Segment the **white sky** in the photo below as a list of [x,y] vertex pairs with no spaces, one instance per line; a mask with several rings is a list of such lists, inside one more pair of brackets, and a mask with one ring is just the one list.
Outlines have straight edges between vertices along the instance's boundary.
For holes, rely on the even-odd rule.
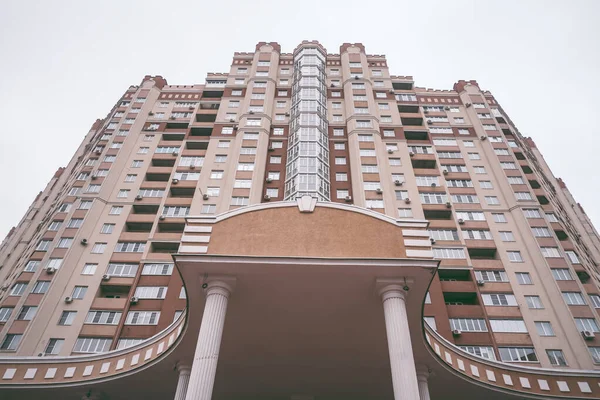
[[600,0],[578,1],[487,0],[483,1],[349,1],[198,1],[51,1],[3,0],[0,9],[0,181],[0,241],[19,219],[59,166],[65,166],[95,119],[103,118],[129,85],[138,85],[145,74],[162,75],[171,84],[203,83],[207,72],[228,72],[234,51],[253,51],[257,41],[277,41],[287,53],[303,40],[318,40],[332,53],[338,53],[343,42],[362,42],[369,54],[386,54],[392,75],[413,75],[417,86],[449,90],[458,79],[476,79],[482,88],[492,92],[524,136],[532,136],[557,177],[561,177],[600,229],[598,159],[600,150],[598,113],[600,109]]

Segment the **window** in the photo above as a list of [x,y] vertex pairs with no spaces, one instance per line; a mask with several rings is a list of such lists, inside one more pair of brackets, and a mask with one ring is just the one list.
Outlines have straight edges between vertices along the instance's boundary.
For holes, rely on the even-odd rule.
[[514,294],[482,294],[484,305],[489,306],[517,306],[517,303]]
[[276,188],[267,188],[266,191],[266,195],[272,198],[274,198],[278,197],[278,189]]
[[501,361],[506,362],[538,362],[537,356],[533,347],[500,347],[498,348],[500,355]]
[[452,134],[453,132],[452,128],[448,127],[430,127],[429,129],[432,134]]
[[469,152],[468,154],[468,158],[472,160],[480,160],[481,158],[479,154],[480,153],[473,152]]
[[461,349],[469,353],[479,357],[491,360],[496,360],[495,355],[493,349],[493,347],[487,346],[459,346]]
[[333,129],[333,136],[344,136],[344,130],[340,128],[341,129]]
[[454,119],[454,123],[459,124],[464,124],[464,118],[460,117],[455,117]]
[[137,175],[135,174],[127,174],[124,182],[129,183],[135,182]]
[[462,159],[463,157],[461,152],[454,152],[442,151],[438,151],[437,153],[439,158],[446,159]]
[[3,307],[1,308],[0,309],[0,322],[4,322],[8,321],[13,309],[12,307]]
[[340,181],[343,182],[348,181],[348,177],[347,173],[336,173],[336,181]]
[[577,255],[574,251],[565,251],[566,256],[567,256],[572,264],[579,264],[581,263]]
[[367,134],[359,134],[358,137],[358,141],[361,142],[374,142],[374,140],[373,135]]
[[500,203],[498,197],[494,196],[485,196],[486,203],[489,205],[499,205]]
[[184,217],[188,215],[190,210],[190,207],[180,206],[165,206],[163,209],[162,215],[164,216],[175,217]]
[[47,270],[48,268],[52,268],[59,269],[62,264],[63,260],[62,258],[50,258],[46,266]]
[[75,196],[79,195],[81,191],[81,187],[74,187],[70,189],[68,193],[69,196]]
[[38,268],[40,264],[40,261],[28,261],[23,270],[25,272],[35,272]]
[[501,240],[504,242],[514,242],[515,240],[513,233],[510,231],[501,231],[499,232]]
[[475,195],[451,195],[452,201],[456,203],[464,203],[475,204],[479,203],[479,198]]
[[102,311],[90,310],[87,315],[84,323],[89,324],[117,325],[118,325],[120,319],[122,314],[121,312],[111,311]]
[[473,187],[473,184],[471,180],[462,179],[462,180],[457,179],[453,179],[451,180],[447,180],[446,182],[448,187]]
[[451,318],[449,319],[451,330],[457,330],[463,332],[487,332],[488,330],[484,319],[468,318]]
[[75,286],[72,292],[71,297],[74,299],[83,299],[87,291],[88,287],[86,286]]
[[528,333],[527,329],[523,320],[519,320],[515,319],[514,320],[504,319],[501,320],[489,319],[490,325],[492,331],[498,333]]
[[138,264],[128,263],[109,263],[106,272],[106,274],[110,276],[121,277],[135,277],[138,269]]
[[0,350],[16,350],[21,340],[23,335],[21,334],[7,334],[4,339],[2,343],[1,345],[0,343]]
[[366,208],[373,209],[380,209],[384,208],[384,205],[383,200],[366,200],[365,204]]
[[492,185],[491,181],[480,181],[479,180],[480,188],[485,189],[493,189],[493,185]]
[[439,178],[436,176],[416,176],[416,182],[417,186],[439,186]]
[[244,163],[240,162],[239,164],[238,162],[237,170],[240,171],[253,171],[254,169],[254,163]]
[[334,143],[334,150],[345,150],[345,143],[341,142],[338,142]]
[[91,251],[92,254],[103,254],[106,248],[107,244],[108,243],[104,243],[96,242],[93,247]]
[[390,108],[389,103],[378,103],[378,108],[381,110],[389,110]]
[[241,96],[242,94],[242,90],[232,90],[231,93],[232,96]]
[[117,344],[117,350],[123,349],[134,346],[146,340],[147,339],[119,339],[118,343]]
[[[275,135],[279,136],[284,135],[284,128],[274,128],[273,131],[273,135]],[[247,137],[246,138],[246,133],[244,137],[246,139],[251,139]],[[256,138],[257,140],[258,138],[258,134]]]
[[530,193],[528,192],[515,192],[515,196],[517,200],[533,200],[533,199]]
[[35,315],[37,311],[38,306],[23,306],[20,311],[16,318],[16,320],[23,320],[28,321],[32,320]]
[[348,190],[337,190],[336,193],[336,198],[339,199],[344,199],[349,196],[349,194]]
[[462,232],[464,240],[491,240],[493,239],[491,234],[489,230],[463,230]]
[[116,159],[116,156],[112,155],[107,155],[106,157],[105,155],[103,162],[109,163],[113,163]]
[[215,214],[216,212],[216,205],[214,204],[203,204],[201,210],[200,214]]
[[166,295],[167,291],[167,287],[151,286],[137,286],[134,296],[140,299],[164,299]]
[[495,223],[507,223],[507,220],[504,214],[502,213],[492,213],[493,218]]
[[586,303],[584,298],[580,292],[563,292],[562,294],[565,301],[567,305],[585,305]]
[[510,155],[508,149],[494,149],[494,151],[496,155],[500,155],[504,156],[506,155]]
[[541,251],[543,256],[547,258],[560,258],[561,256],[559,252],[557,247],[541,247]]
[[540,211],[537,209],[523,209],[524,216],[529,219],[542,218]]
[[436,321],[435,322],[435,317],[423,317],[424,322],[432,328],[432,329],[437,330]]
[[555,279],[556,280],[560,280],[564,281],[573,280],[573,279],[570,272],[568,268],[554,268],[552,269],[551,270],[552,274]]
[[132,163],[131,167],[134,168],[141,168],[143,164],[143,160],[134,160]]
[[280,156],[270,156],[269,162],[272,164],[281,164],[282,157]]
[[97,267],[97,264],[86,263],[83,267],[82,270],[81,275],[94,275]]
[[[181,157],[179,161],[179,166],[187,166],[202,167],[204,162],[204,157],[200,156],[195,156],[197,157]],[[222,142],[229,142],[227,141],[219,141],[219,145]]]
[[485,217],[483,212],[458,211],[460,212],[456,212],[457,219],[461,219],[465,221],[469,220],[472,221],[485,221]]
[[448,200],[447,195],[444,193],[419,193],[421,202],[425,204],[444,204],[449,201]]
[[63,311],[59,319],[58,324],[59,325],[65,326],[72,325],[73,322],[77,313],[76,311]]
[[358,151],[361,157],[375,157],[376,155],[376,154],[375,150],[362,149]]
[[589,294],[589,297],[594,308],[600,308],[600,295],[594,294]]
[[567,366],[567,363],[563,353],[561,350],[546,350],[547,355],[549,360],[552,365],[563,366]]
[[338,165],[346,165],[346,158],[344,157],[335,157],[335,164]]
[[441,259],[465,259],[466,257],[465,252],[463,248],[433,248],[433,257]]
[[142,275],[157,275],[170,276],[173,271],[174,265],[169,263],[149,263],[144,265],[142,272]]
[[529,285],[533,284],[531,278],[530,274],[526,272],[516,272],[515,275],[517,279],[518,284],[523,285]]
[[127,317],[125,324],[128,325],[157,325],[160,317],[160,311],[129,311]]
[[545,216],[548,222],[559,222],[559,221],[555,214],[553,213],[545,213]]
[[31,293],[38,294],[42,294],[46,293],[50,285],[50,281],[37,281],[34,286],[31,292]]
[[51,240],[41,240],[38,244],[36,248],[36,251],[47,251],[49,248],[52,242]]
[[550,322],[546,321],[536,321],[535,323],[536,329],[539,335],[542,336],[555,336],[555,334],[552,327]]
[[49,226],[48,229],[48,231],[58,231],[61,225],[62,225],[62,221],[52,221]]
[[110,211],[109,214],[110,215],[119,215],[122,213],[123,207],[121,206],[112,206]]
[[529,296],[525,296],[526,302],[529,309],[542,309],[544,308],[540,297],[535,295],[531,295]]
[[371,165],[365,164],[367,165],[361,165],[361,171],[364,173],[378,173],[378,166],[376,165]]
[[376,190],[381,189],[381,185],[380,182],[363,182],[363,189],[366,191],[372,191]]
[[144,251],[146,243],[144,242],[118,242],[115,248],[115,252],[136,252],[140,253]]
[[14,284],[10,293],[10,296],[18,296],[22,295],[27,287],[27,283],[19,282]]
[[276,172],[270,171],[272,172],[268,172],[268,178],[274,180],[279,180],[280,178],[280,172]]
[[499,270],[497,271],[475,271],[475,275],[477,280],[481,280],[485,282],[509,282],[505,271]]
[[473,167],[476,174],[487,174],[485,167],[481,166],[475,166]]
[[457,146],[457,141],[454,139],[433,139],[433,144],[437,146]]
[[372,124],[370,120],[357,120],[356,123],[357,128],[371,128],[372,126]]
[[130,191],[131,190],[125,189],[120,189],[117,195],[118,198],[127,198]]
[[228,140],[220,140],[218,143],[217,147],[220,148],[229,148],[230,146],[230,141]]
[[83,219],[73,218],[68,222],[66,227],[69,228],[79,228],[81,227],[83,223]]
[[483,124],[484,131],[485,130],[489,130],[494,131],[496,130],[496,126],[492,124]]
[[597,333],[600,332],[600,330],[597,323],[594,318],[575,318],[575,322],[577,327],[580,332],[583,331],[589,331]]
[[508,170],[512,170],[517,169],[516,166],[516,164],[512,162],[501,162],[500,164],[503,169]]
[[77,340],[73,349],[73,352],[78,353],[100,353],[109,351],[112,343],[112,339],[108,338],[101,338],[87,337],[81,338],[80,336]]
[[249,198],[247,197],[233,197],[232,196],[230,205],[235,206],[245,206],[249,204]]
[[413,216],[412,209],[408,208],[398,208],[398,217],[403,218],[412,218]]

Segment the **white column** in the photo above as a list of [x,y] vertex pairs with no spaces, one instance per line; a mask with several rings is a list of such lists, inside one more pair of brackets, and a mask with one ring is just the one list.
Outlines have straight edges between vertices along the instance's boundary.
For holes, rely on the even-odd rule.
[[425,366],[419,365],[417,368],[417,377],[420,400],[430,400],[430,396],[428,386],[428,380],[431,374],[430,373],[429,368]]
[[196,350],[194,356],[187,393],[185,399],[188,400],[211,400],[216,372],[223,329],[229,296],[232,290],[232,286],[223,280],[216,280],[209,283],[206,289],[206,301],[201,325],[198,337]]
[[419,400],[419,393],[414,360],[407,317],[405,298],[406,294],[402,285],[396,284],[388,284],[379,291],[382,297],[386,327],[390,359],[394,396],[394,400]]
[[185,400],[186,395],[190,377],[191,367],[184,365],[178,365],[177,369],[179,373],[178,382],[174,400]]

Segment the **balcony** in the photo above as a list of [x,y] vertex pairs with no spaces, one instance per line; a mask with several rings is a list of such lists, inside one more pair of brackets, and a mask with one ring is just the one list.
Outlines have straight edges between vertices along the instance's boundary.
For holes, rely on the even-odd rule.
[[213,128],[211,127],[191,127],[189,136],[192,137],[209,137],[211,136],[213,132]]
[[407,140],[413,140],[426,141],[430,138],[427,131],[406,131],[405,129],[404,133],[406,141]]
[[408,118],[401,117],[401,121],[402,125],[407,126],[423,126],[423,119],[422,117],[418,117]]

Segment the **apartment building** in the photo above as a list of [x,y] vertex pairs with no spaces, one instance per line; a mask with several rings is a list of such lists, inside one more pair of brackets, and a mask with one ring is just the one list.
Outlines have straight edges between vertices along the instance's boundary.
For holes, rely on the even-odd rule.
[[270,398],[317,399],[445,399],[600,398],[600,237],[562,180],[554,176],[532,139],[520,133],[492,94],[473,81],[459,80],[450,91],[416,87],[412,77],[391,75],[384,55],[369,55],[362,44],[343,44],[335,55],[316,42],[304,41],[288,54],[276,43],[258,43],[254,52],[235,52],[228,73],[209,73],[203,85],[169,85],[162,76],[145,76],[140,85],[129,87],[104,118],[95,122],[67,166],[59,169],[0,247],[0,392],[12,399],[35,398],[48,389],[61,398],[129,399],[134,392],[139,398],[212,399]]

